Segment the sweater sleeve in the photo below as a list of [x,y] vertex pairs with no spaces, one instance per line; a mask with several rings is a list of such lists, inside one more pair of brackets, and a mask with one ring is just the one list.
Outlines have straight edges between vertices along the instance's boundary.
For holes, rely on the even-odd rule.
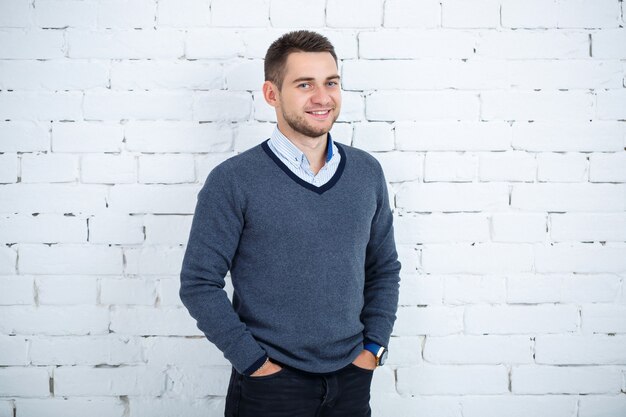
[[394,238],[393,223],[393,217],[389,203],[388,192],[383,172],[379,165],[380,178],[378,188],[377,208],[372,220],[369,241],[366,248],[365,269],[364,304],[361,315],[361,319],[364,324],[363,334],[366,343],[372,341],[387,348],[396,317],[399,294],[399,286],[401,265],[398,259]]
[[227,161],[212,170],[198,194],[197,202],[180,274],[181,284],[179,295],[190,314],[197,322],[197,326],[206,336],[224,355],[238,372],[249,375],[261,365],[266,357],[266,352],[258,343],[236,313],[224,289],[225,283],[224,278],[231,266],[244,225],[242,197],[234,181],[234,176],[229,173]]

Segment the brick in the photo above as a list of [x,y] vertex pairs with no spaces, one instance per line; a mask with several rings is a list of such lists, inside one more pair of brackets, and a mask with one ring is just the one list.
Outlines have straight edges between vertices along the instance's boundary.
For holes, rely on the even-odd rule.
[[626,152],[612,154],[600,153],[592,154],[589,159],[590,161],[589,176],[590,182],[626,182]]
[[135,0],[131,1],[125,0],[107,0],[106,2],[97,2],[97,21],[99,30],[106,29],[122,29],[145,28],[150,29],[154,27],[157,4],[154,0]]
[[166,119],[190,119],[192,114],[192,94],[181,91],[160,90],[146,91],[127,91],[93,90],[85,93],[84,102],[84,114],[86,120],[112,120],[135,119],[143,120]]
[[532,415],[538,417],[568,417],[576,414],[578,400],[576,396],[568,395],[528,395],[518,394],[514,395],[506,394],[504,395],[486,395],[464,396],[460,401],[464,417],[496,417],[504,414],[508,414],[512,417],[523,417],[527,415]]
[[24,276],[0,276],[0,283],[3,290],[0,296],[0,305],[28,305],[34,303],[34,285],[32,277]]
[[21,182],[26,183],[36,183],[75,182],[78,176],[78,159],[76,155],[60,154],[46,154],[37,153],[31,154],[21,155]]
[[[212,26],[219,27],[265,27],[269,25],[269,12],[270,0],[212,0],[211,5],[211,20]],[[245,9],[245,13],[241,12]]]
[[18,306],[0,307],[4,322],[0,322],[0,331],[5,334],[58,335],[71,335],[104,334],[108,333],[109,319],[109,311],[104,308],[86,305],[80,306],[65,306],[61,307],[45,306],[38,307]]
[[106,365],[137,364],[143,364],[144,358],[140,338],[114,335],[104,335],[100,336],[56,336],[52,337],[38,336],[31,339],[30,357],[33,364],[38,365]]
[[131,397],[129,400],[130,408],[133,410],[131,416],[139,416],[166,417],[176,415],[183,415],[186,417],[204,417],[208,415],[218,415],[222,414],[225,407],[225,402],[224,398],[217,397],[201,399],[191,398],[151,398]]
[[[416,61],[410,60],[344,60],[342,68],[343,88],[349,90],[433,90],[440,90],[450,88],[475,90],[480,89],[506,89],[511,87],[510,73],[514,71],[508,67],[508,63],[502,60],[482,61],[465,61],[434,59],[421,59]],[[376,74],[385,76],[371,76]]]
[[3,139],[0,142],[0,152],[29,152],[50,150],[50,122],[14,121],[0,121],[0,135]]
[[405,214],[394,218],[394,231],[396,243],[405,244],[430,243],[440,243],[452,241],[456,242],[465,241],[472,242],[489,240],[489,221],[488,216],[484,214],[466,213],[448,213],[444,214],[434,213],[432,214],[421,214],[413,215]]
[[[436,366],[402,367],[397,370],[397,389],[400,394],[405,396],[438,394],[442,395],[475,394],[506,394],[508,390],[508,371],[504,365],[484,365],[462,366],[438,365]],[[475,384],[478,377],[482,383]]]
[[408,306],[435,305],[441,304],[444,291],[442,279],[434,278],[425,279],[416,274],[406,273],[401,274],[399,305]]
[[97,303],[97,282],[95,277],[57,276],[47,276],[45,277],[38,277],[35,281],[37,292],[37,298],[39,305],[93,305]]
[[576,153],[569,153],[565,154],[557,153],[541,153],[537,155],[537,180],[544,182],[583,182],[587,180],[589,170],[588,165],[587,158],[584,154]]
[[142,244],[144,241],[143,220],[142,216],[138,216],[115,212],[113,213],[102,213],[89,218],[89,243],[116,244]]
[[471,92],[449,92],[445,91],[437,92],[377,91],[366,97],[366,118],[371,121],[396,121],[449,120],[475,120],[479,117],[480,103],[478,95]]
[[112,122],[82,122],[57,122],[52,124],[52,151],[57,152],[87,153],[116,152],[121,152],[124,135],[123,126],[118,123]]
[[612,302],[619,291],[620,284],[618,276],[607,274],[596,274],[588,275],[568,273],[560,274],[519,274],[507,277],[507,302],[512,303],[569,303],[592,302]]
[[601,184],[579,183],[545,183],[525,184],[521,183],[512,185],[511,200],[511,207],[524,210],[559,211],[591,211],[595,212],[622,211],[626,208],[626,202],[623,197],[623,193],[626,188],[624,184]]
[[106,189],[102,187],[91,186],[56,184],[8,184],[3,186],[3,197],[0,201],[0,212],[20,212],[37,213],[41,212],[52,213],[67,213],[82,212],[93,213],[101,211],[105,208]]
[[266,122],[271,122],[274,126],[277,121],[276,116],[276,112],[275,108],[271,107],[267,103],[264,99],[263,94],[259,91],[253,93],[253,118],[255,121]]
[[626,271],[626,248],[617,246],[607,246],[595,244],[567,242],[548,246],[540,246],[535,249],[535,271],[544,273],[551,272],[601,273],[602,272],[622,272]]
[[7,368],[0,368],[0,396],[6,397],[9,396],[35,397],[47,397],[50,395],[49,382],[49,374],[47,369],[35,367],[11,367]]
[[231,373],[231,365],[225,366],[200,367],[195,365],[170,367],[167,372],[172,394],[176,396],[184,396],[192,398],[200,398],[209,396],[226,396],[228,386]]
[[121,61],[112,63],[111,72],[111,88],[122,90],[130,90],[181,89],[188,90],[205,89],[221,89],[224,83],[221,64],[196,61],[179,60],[170,62],[161,60],[157,61],[149,61]]
[[195,320],[191,318],[185,308],[160,308],[136,306],[130,307],[124,307],[116,306],[112,309],[111,316],[111,322],[110,329],[113,333],[150,336],[150,335],[165,336],[188,336],[203,335],[196,327]]
[[537,169],[537,162],[533,154],[517,151],[506,151],[508,152],[486,153],[481,153],[479,156],[478,176],[481,181],[499,181],[526,182],[535,180]]
[[249,93],[240,92],[218,91],[211,91],[209,92],[196,92],[193,96],[193,119],[203,121],[243,121],[247,119],[251,116],[252,104],[252,98]]
[[[524,89],[598,89],[608,89],[621,88],[623,72],[617,61],[580,59],[557,60],[549,59],[508,61],[506,66],[509,78],[509,87]],[[485,65],[491,65],[491,61],[485,61]]]
[[119,398],[110,397],[112,398],[61,398],[39,399],[24,399],[20,398],[16,400],[16,406],[20,417],[81,417],[87,415],[96,415],[100,417],[123,417],[125,414],[125,406],[123,401]]
[[503,363],[533,363],[533,342],[530,336],[482,335],[452,335],[441,337],[428,337],[424,346],[424,358],[428,363],[445,364],[490,364],[497,365]]
[[549,121],[572,120],[580,121],[592,119],[595,112],[593,95],[589,93],[576,91],[542,92],[514,91],[488,91],[481,93],[481,120],[512,120],[521,121],[534,120]]
[[522,365],[511,367],[511,390],[513,394],[571,394],[620,393],[621,375],[618,369],[606,367],[565,367],[551,366]]
[[184,251],[182,247],[172,247],[164,246],[145,248],[134,248],[125,250],[125,256],[127,263],[125,273],[130,274],[155,275],[179,275],[180,271],[180,266],[184,255]]
[[396,198],[396,206],[404,208],[408,211],[467,211],[498,210],[508,207],[508,187],[503,183],[430,183],[408,182],[400,185]]
[[[234,149],[237,152],[241,152],[250,148],[258,144],[262,141],[269,138],[276,124],[270,123],[244,122],[246,123],[238,123],[235,130]],[[223,159],[227,156],[225,154],[224,157],[218,157],[218,161]],[[202,176],[198,176],[206,178],[206,175]]]
[[174,187],[165,185],[119,184],[111,188],[108,200],[109,207],[117,212],[128,213],[161,213],[165,214],[176,213],[189,213],[193,214],[199,188],[198,186],[184,185]]
[[46,245],[22,244],[19,249],[20,256],[18,266],[21,273],[64,275],[69,274],[116,274],[122,272],[122,253],[120,248],[94,245],[89,246],[68,244],[47,246]]
[[470,31],[448,30],[408,30],[404,29],[394,30],[390,29],[372,32],[360,32],[359,37],[359,57],[367,59],[412,59],[435,58],[469,58],[474,55],[474,49],[476,45],[476,34]]
[[523,28],[598,28],[617,27],[619,23],[620,10],[619,5],[610,0],[591,1],[587,0],[564,0],[548,2],[537,0],[524,2],[508,0],[502,3],[502,27]]
[[95,31],[68,29],[66,35],[68,46],[68,57],[73,58],[131,59],[176,59],[184,55],[184,33],[180,31],[162,28],[157,30],[147,29],[145,30],[121,30]]
[[390,182],[396,182],[416,180],[422,176],[423,168],[423,156],[414,152],[379,152],[371,154],[380,162],[384,170],[386,180]]
[[[444,244],[433,244],[422,247],[422,266],[425,271],[432,273],[440,273],[449,274],[458,273],[479,274],[494,273],[529,272],[533,267],[533,253],[532,248],[529,244],[506,243],[484,243],[479,245],[460,243],[448,243]],[[449,261],[452,255],[455,260],[454,264]]]
[[196,181],[193,155],[171,154],[160,154],[156,155],[140,155],[138,159],[138,183],[160,183],[165,184],[188,183],[192,183]]
[[441,6],[439,2],[434,0],[429,0],[417,2],[409,0],[387,0],[384,5],[384,20],[383,24],[385,27],[394,28],[412,27],[419,28],[435,28],[439,26],[441,19]]
[[80,175],[81,179],[81,183],[90,184],[96,184],[100,183],[109,184],[136,183],[137,179],[137,161],[134,155],[128,154],[105,154],[101,155],[95,154],[86,154],[81,157],[81,170]]
[[[159,279],[158,288],[158,296],[161,306],[166,307],[178,307],[183,306],[182,302],[179,297],[180,283],[180,278],[166,279]],[[186,229],[189,230],[190,226]]]
[[626,53],[626,31],[623,27],[618,29],[606,29],[599,31],[594,31],[591,35],[591,57],[599,59],[626,59]]
[[0,248],[0,274],[6,275],[10,274],[13,275],[17,273],[17,268],[16,270],[17,262],[17,250],[12,248],[5,245],[1,245]]
[[191,226],[192,216],[184,215],[171,215],[167,216],[149,215],[143,216],[143,225],[145,229],[145,240],[147,244],[162,244],[183,245],[187,243]]
[[231,91],[242,91],[244,90],[251,91],[260,89],[264,81],[264,71],[263,60],[253,59],[248,59],[244,60],[237,60],[231,63],[226,64],[224,71],[225,75],[227,89]]
[[326,6],[326,24],[330,27],[348,27],[373,28],[382,26],[384,1],[380,0],[366,0],[362,1],[352,0],[328,0]]
[[326,15],[326,8],[325,2],[313,2],[305,0],[272,0],[270,6],[270,22],[273,27],[279,27],[300,28],[304,27],[313,28],[318,28],[324,26]]
[[452,150],[465,151],[493,150],[497,151],[508,150],[511,146],[511,128],[508,123],[499,121],[485,122],[461,121],[422,121],[417,123],[411,122],[395,122],[396,148],[400,150],[429,151],[427,150],[444,151]]
[[230,364],[218,349],[204,337],[160,337],[151,337],[143,338],[144,351],[146,356],[147,364],[154,367],[164,367],[168,365],[172,365],[188,367],[198,366],[199,367],[212,367],[229,366]]
[[537,364],[568,365],[587,365],[610,364],[621,364],[626,363],[626,336],[586,335],[541,335],[536,337],[535,344],[535,359]]
[[[29,60],[25,61],[19,60],[0,61],[0,89],[27,90],[80,90],[107,86],[109,82],[109,72],[108,65],[102,62],[97,62],[58,60],[35,61]],[[80,3],[73,0],[72,3]]]
[[597,105],[597,118],[603,120],[621,120],[626,119],[626,94],[620,90],[610,90],[606,91],[599,91],[596,93]]
[[211,18],[210,9],[210,0],[162,0],[157,3],[158,10],[156,18],[157,20],[157,26],[186,28],[191,27],[209,27]]
[[602,121],[551,121],[527,122],[517,122],[512,125],[513,139],[512,144],[515,149],[525,150],[534,152],[551,151],[565,152],[569,151],[594,152],[621,151],[623,147],[623,138],[622,127],[618,122]]
[[587,335],[599,333],[626,333],[626,305],[614,304],[597,304],[591,303],[589,304],[583,304],[581,308],[581,312],[582,332]]
[[37,25],[43,28],[54,28],[59,29],[72,28],[95,29],[97,25],[97,3],[93,2],[73,1],[63,1],[53,0],[55,1],[39,0],[34,8],[34,19]]
[[245,45],[240,34],[232,30],[223,29],[191,29],[186,31],[185,44],[185,57],[189,59],[200,59],[204,58],[217,59],[224,59],[237,57],[243,55],[245,49]]
[[578,330],[578,308],[574,305],[472,305],[466,307],[464,321],[466,334],[509,334],[532,333],[540,334],[573,332]]
[[0,155],[0,183],[16,183],[18,178],[18,160],[17,153],[5,153]]
[[189,121],[131,121],[126,124],[124,133],[126,149],[135,152],[175,152],[208,153],[225,152],[232,149],[233,137],[233,130],[229,125],[218,123],[201,123]]
[[464,154],[459,154],[447,152],[427,152],[424,161],[424,182],[448,181],[459,182],[476,180],[477,176],[479,164],[478,163],[479,159],[477,155],[468,153]]
[[82,101],[82,92],[71,92],[59,91],[55,92],[35,91],[2,91],[0,94],[0,118],[4,119],[21,120],[78,120],[83,118]]
[[425,307],[399,306],[397,313],[397,320],[394,326],[393,335],[401,337],[407,336],[426,335],[434,336],[439,335],[447,335],[457,333],[463,331],[463,308],[452,306],[431,306]]
[[26,31],[18,29],[5,29],[0,31],[0,59],[47,59],[62,58],[65,56],[63,32],[56,30],[30,30]]
[[[479,32],[476,42],[476,50],[475,54],[479,57],[490,58],[529,59],[558,59],[589,58],[589,38],[587,32],[572,30],[521,31],[509,30],[495,30]],[[510,47],[514,44],[515,48]]]
[[27,27],[31,25],[31,2],[24,0],[5,0],[0,3],[0,27]]
[[14,336],[0,335],[0,366],[15,365],[28,365],[30,362],[28,358],[28,352],[29,342],[25,337],[19,336]]
[[166,378],[163,371],[142,366],[127,366],[96,368],[79,366],[75,367],[62,366],[54,370],[54,383],[55,395],[63,396],[160,396],[164,391]]
[[339,116],[337,120],[338,123],[345,122],[352,122],[364,120],[365,107],[364,104],[364,99],[361,93],[345,91],[342,94],[342,102]]
[[542,213],[494,213],[491,217],[491,237],[493,242],[545,242],[547,231],[547,216]]
[[475,0],[471,1],[449,0],[442,1],[441,20],[441,26],[445,28],[500,28],[500,14],[501,6],[497,0]]
[[556,242],[565,241],[611,241],[622,242],[626,241],[626,213],[552,213],[550,216],[550,236],[551,240]]
[[358,148],[368,151],[389,151],[395,149],[395,141],[393,128],[393,124],[382,122],[374,122],[372,123],[360,122],[354,124],[354,136],[353,145]]
[[151,306],[155,304],[156,298],[156,282],[152,279],[144,279],[140,278],[128,279],[104,278],[100,280],[100,303],[114,305],[147,305]]
[[626,398],[622,395],[591,395],[589,396],[580,397],[578,404],[578,415],[581,417],[591,417],[595,415],[618,416],[626,413]]
[[454,275],[444,275],[440,278],[443,282],[445,289],[445,293],[442,298],[443,302],[455,305],[462,304],[485,303],[504,303],[506,300],[506,282],[502,277],[498,276]]

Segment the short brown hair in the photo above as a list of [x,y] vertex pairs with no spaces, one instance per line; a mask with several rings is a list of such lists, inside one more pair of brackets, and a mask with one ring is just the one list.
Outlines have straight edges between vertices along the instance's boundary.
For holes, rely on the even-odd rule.
[[295,52],[329,52],[337,64],[337,57],[333,46],[327,38],[315,32],[304,30],[299,30],[286,33],[272,43],[268,49],[265,57],[264,66],[265,80],[273,82],[281,90],[285,72],[285,65],[289,54]]

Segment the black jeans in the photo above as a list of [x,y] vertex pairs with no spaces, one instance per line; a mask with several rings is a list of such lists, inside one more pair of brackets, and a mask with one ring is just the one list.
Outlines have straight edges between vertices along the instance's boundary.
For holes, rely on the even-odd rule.
[[257,377],[245,376],[232,369],[225,405],[225,417],[371,417],[371,411],[369,403],[371,382],[374,371],[358,367],[351,364],[331,374],[319,375],[308,373],[280,364],[283,368],[274,374]]

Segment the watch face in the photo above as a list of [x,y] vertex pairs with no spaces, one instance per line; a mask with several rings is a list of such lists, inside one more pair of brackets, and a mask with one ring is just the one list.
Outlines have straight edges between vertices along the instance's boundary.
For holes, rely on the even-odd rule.
[[387,349],[385,349],[380,357],[379,361],[379,365],[384,365],[385,362],[387,358],[388,353]]

